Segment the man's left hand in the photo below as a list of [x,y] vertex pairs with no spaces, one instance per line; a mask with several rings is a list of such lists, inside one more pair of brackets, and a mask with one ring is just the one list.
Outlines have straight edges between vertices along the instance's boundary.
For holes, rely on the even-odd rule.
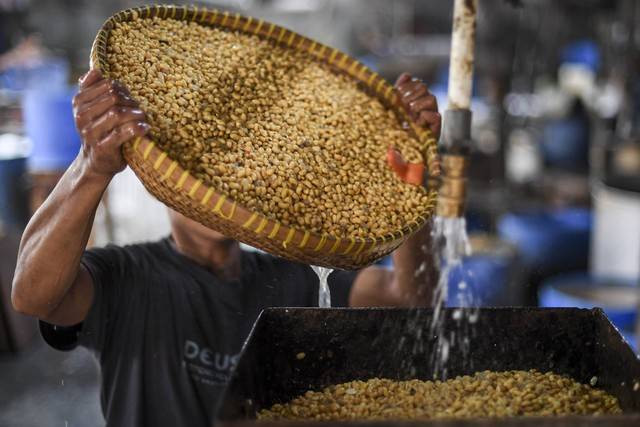
[[402,73],[398,78],[395,84],[395,88],[399,95],[401,103],[413,121],[420,126],[428,128],[437,140],[440,136],[441,122],[441,117],[438,111],[437,101],[434,95],[430,93],[426,85],[420,80],[407,73]]

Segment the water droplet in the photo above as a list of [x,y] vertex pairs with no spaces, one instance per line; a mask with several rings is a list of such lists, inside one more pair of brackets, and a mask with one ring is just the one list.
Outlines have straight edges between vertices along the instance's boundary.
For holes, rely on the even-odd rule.
[[426,261],[424,262],[422,262],[418,268],[416,270],[414,274],[414,277],[417,277],[421,275],[426,269]]
[[448,361],[450,346],[448,340],[443,340],[442,343],[441,353],[441,357],[440,358],[443,365]]
[[468,318],[468,322],[471,324],[475,324],[478,320],[479,316],[479,311],[477,310],[475,310],[471,312]]

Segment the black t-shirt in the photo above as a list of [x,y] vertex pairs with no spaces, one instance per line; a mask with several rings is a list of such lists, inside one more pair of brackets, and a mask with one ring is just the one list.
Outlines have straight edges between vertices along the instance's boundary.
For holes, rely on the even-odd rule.
[[[76,331],[42,324],[42,334],[51,346],[61,349],[69,349],[79,344],[93,351],[100,362],[102,378],[101,403],[108,426],[209,426],[217,403],[231,370],[237,362],[240,350],[255,320],[263,308],[277,306],[318,306],[318,278],[310,267],[260,253],[243,251],[241,256],[242,272],[238,279],[225,281],[176,251],[168,238],[158,242],[120,247],[110,246],[85,252],[82,262],[92,276],[95,288],[93,304],[84,322]],[[355,272],[336,271],[329,278],[333,306],[346,306]]]

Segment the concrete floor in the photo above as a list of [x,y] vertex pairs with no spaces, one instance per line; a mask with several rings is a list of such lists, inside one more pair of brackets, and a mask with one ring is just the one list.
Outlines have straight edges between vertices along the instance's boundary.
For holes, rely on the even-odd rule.
[[60,426],[67,427],[103,426],[104,422],[99,401],[99,380],[97,363],[89,352],[82,348],[69,352],[61,352],[51,349],[38,335],[29,347],[18,354],[0,354],[0,426],[5,427]]

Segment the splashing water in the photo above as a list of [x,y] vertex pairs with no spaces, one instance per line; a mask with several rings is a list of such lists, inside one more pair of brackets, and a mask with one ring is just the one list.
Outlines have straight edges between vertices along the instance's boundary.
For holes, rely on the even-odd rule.
[[[440,319],[441,310],[448,296],[448,288],[449,276],[454,269],[461,267],[463,257],[471,254],[471,249],[466,230],[466,220],[463,218],[455,218],[435,217],[432,234],[436,257],[436,261],[441,267],[440,277],[436,288],[434,292],[434,315],[431,327],[433,329]],[[461,290],[467,288],[466,283],[463,282],[458,285]]]
[[464,218],[455,218],[435,217],[432,232],[436,261],[441,268],[440,275],[434,294],[434,312],[430,329],[430,334],[437,337],[436,348],[433,354],[433,377],[446,379],[447,371],[445,367],[453,347],[457,346],[462,353],[465,361],[469,350],[469,323],[474,323],[473,318],[477,319],[477,315],[472,308],[464,308],[473,306],[473,295],[467,281],[463,279],[458,285],[457,303],[460,307],[451,314],[457,326],[447,337],[444,330],[443,307],[448,298],[449,282],[452,271],[462,268],[463,258],[471,254],[471,249],[466,230],[466,222]]
[[310,266],[314,272],[318,275],[319,281],[319,289],[318,306],[322,308],[331,308],[331,303],[330,290],[328,284],[328,277],[334,270],[329,268],[317,266]]

